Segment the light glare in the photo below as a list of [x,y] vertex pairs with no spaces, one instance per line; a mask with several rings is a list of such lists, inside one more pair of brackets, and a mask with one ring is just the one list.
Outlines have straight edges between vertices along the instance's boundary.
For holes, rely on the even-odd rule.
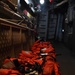
[[44,4],[44,0],[40,0],[40,3],[43,4]]
[[29,0],[25,0],[26,3],[29,4]]

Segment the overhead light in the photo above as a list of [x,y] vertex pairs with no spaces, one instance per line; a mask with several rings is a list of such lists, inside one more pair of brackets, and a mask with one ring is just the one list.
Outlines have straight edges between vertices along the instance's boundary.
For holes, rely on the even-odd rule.
[[40,4],[44,4],[44,0],[40,0]]
[[29,4],[29,0],[25,0],[26,3]]

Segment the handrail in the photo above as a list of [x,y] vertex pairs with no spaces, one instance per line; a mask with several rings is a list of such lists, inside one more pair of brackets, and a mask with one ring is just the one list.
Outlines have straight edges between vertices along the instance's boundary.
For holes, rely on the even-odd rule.
[[13,27],[15,26],[18,27],[25,29],[27,29],[33,31],[35,30],[33,29],[32,29],[26,26],[26,27],[13,22],[11,22],[7,20],[0,18],[0,22],[1,26],[3,24],[8,24]]
[[11,18],[18,19],[22,19],[22,17],[18,14],[4,7],[0,5],[0,12],[1,12],[6,15],[10,17]]
[[7,4],[8,4],[8,5],[13,11],[17,11],[17,6],[9,0],[0,0],[3,2]]

